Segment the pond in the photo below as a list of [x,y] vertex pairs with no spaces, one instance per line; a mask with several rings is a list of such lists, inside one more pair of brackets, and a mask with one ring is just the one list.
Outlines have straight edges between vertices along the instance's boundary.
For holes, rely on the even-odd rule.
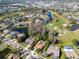
[[78,29],[79,29],[79,24],[76,24],[72,26],[70,30],[73,31],[74,31]]
[[29,37],[28,32],[28,28],[26,27],[15,27],[14,26],[13,31],[21,32],[19,33],[24,33],[25,35],[25,39]]
[[27,33],[28,32],[28,28],[26,27],[15,27],[14,26],[13,31],[16,31],[22,33]]

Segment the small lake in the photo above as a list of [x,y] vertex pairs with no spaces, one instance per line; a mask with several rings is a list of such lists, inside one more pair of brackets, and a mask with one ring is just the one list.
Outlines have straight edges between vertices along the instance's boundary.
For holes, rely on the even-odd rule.
[[79,29],[79,24],[76,24],[72,26],[70,30],[73,31],[74,31],[78,29]]
[[26,27],[23,27],[19,28],[13,28],[13,31],[18,31],[16,32],[24,33],[25,34],[25,38],[24,39],[28,38],[29,37],[28,32],[28,28]]
[[13,31],[16,31],[22,33],[27,33],[28,32],[28,28],[26,27],[22,27],[24,28],[13,28]]

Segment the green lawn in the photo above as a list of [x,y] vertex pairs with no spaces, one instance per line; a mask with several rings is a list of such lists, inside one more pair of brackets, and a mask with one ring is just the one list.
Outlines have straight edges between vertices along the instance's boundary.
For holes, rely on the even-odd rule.
[[63,25],[65,22],[64,20],[59,18],[57,22],[54,24],[59,27]]
[[61,25],[62,26],[66,21],[65,20],[58,18],[58,20],[56,21],[54,21],[51,23],[46,24],[46,26],[49,30],[53,30],[55,26],[56,27],[59,29]]
[[63,42],[59,45],[64,45],[62,46],[67,45],[72,45],[73,44],[72,41],[76,39],[79,40],[79,30],[78,30],[74,32],[68,31],[67,30],[66,34],[60,37],[59,36],[59,40],[60,40]]
[[46,27],[50,30],[54,30],[55,26],[56,27],[58,28],[55,30],[59,31],[61,25],[62,26],[64,23],[63,19],[62,22],[60,19],[58,22],[50,23],[46,24]]
[[55,27],[54,24],[50,23],[46,24],[46,27],[50,30],[51,30]]

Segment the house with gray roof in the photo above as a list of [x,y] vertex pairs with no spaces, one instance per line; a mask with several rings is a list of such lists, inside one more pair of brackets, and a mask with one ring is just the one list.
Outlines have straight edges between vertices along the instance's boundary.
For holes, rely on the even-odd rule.
[[26,44],[31,45],[35,42],[35,38],[34,37],[30,37],[26,39],[25,42]]
[[50,45],[47,50],[47,54],[50,55],[52,55],[52,58],[55,59],[59,59],[60,53],[60,48],[57,46]]
[[77,53],[73,47],[71,46],[65,46],[64,49],[65,54],[67,59],[79,59],[79,57]]

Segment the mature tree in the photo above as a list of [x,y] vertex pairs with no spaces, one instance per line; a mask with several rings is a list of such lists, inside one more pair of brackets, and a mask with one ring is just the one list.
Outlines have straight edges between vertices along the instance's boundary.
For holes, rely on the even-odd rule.
[[42,39],[44,40],[48,38],[48,31],[46,27],[44,27],[42,21],[38,20],[36,20],[36,21],[32,23],[29,27],[29,35],[32,36],[37,36],[39,40]]
[[72,40],[73,45],[79,45],[79,41],[77,39],[73,39],[75,40]]
[[54,37],[52,41],[53,44],[58,44],[59,42],[60,41],[56,38],[58,37]]
[[54,44],[60,43],[59,42],[58,37],[58,33],[55,31],[53,32],[49,32],[49,41]]
[[34,23],[30,24],[30,26],[28,28],[28,32],[29,36],[34,36],[36,34],[36,30],[34,28]]

